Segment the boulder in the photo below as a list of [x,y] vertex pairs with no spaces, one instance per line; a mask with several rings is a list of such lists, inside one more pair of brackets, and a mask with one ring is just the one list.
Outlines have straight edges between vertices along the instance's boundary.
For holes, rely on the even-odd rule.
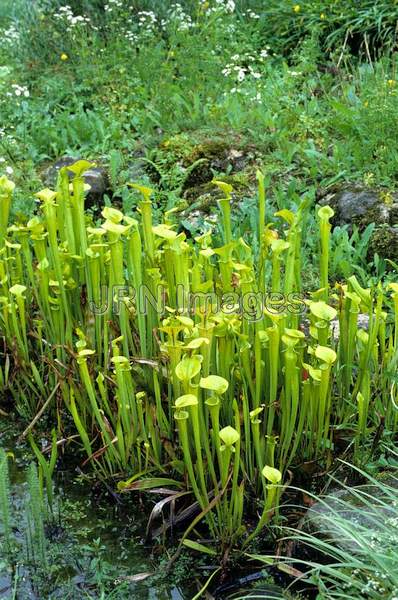
[[369,246],[369,254],[373,254],[377,253],[380,257],[386,258],[398,264],[398,226],[395,227],[385,224],[376,228],[372,235]]
[[329,194],[321,199],[320,204],[331,206],[336,213],[331,221],[333,226],[348,226],[350,230],[355,224],[361,231],[373,223],[375,227],[370,240],[369,249],[369,260],[376,252],[380,257],[392,260],[396,262],[398,258],[398,194],[356,186],[352,186],[334,193]]
[[[86,208],[90,208],[94,206],[102,206],[104,195],[110,192],[110,187],[108,175],[106,169],[101,166],[95,166],[84,173],[84,179],[86,184],[90,185],[90,189],[87,193],[86,198]],[[48,168],[44,174],[44,181],[46,186],[54,189],[57,181],[59,171],[62,167],[69,166],[82,159],[76,157],[64,156],[58,160]],[[72,180],[73,175],[70,171],[69,175]]]
[[180,194],[193,194],[196,188],[210,183],[217,173],[222,174],[222,180],[228,174],[246,177],[251,167],[256,161],[256,148],[252,145],[244,144],[241,139],[232,134],[227,132],[223,135],[219,134],[209,137],[204,131],[196,134],[182,133],[163,140],[151,156],[151,160],[158,168],[162,175],[162,186],[167,189],[176,191]]
[[370,189],[358,187],[351,187],[333,194],[329,194],[321,200],[320,205],[330,205],[335,212],[332,222],[334,226],[355,225],[362,229],[371,223],[390,223],[390,216],[391,206],[384,202],[382,197],[378,191]]

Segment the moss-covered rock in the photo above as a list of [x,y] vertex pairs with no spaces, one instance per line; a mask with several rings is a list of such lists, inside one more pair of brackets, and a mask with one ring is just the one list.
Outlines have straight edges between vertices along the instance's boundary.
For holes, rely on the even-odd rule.
[[[200,209],[205,211],[216,205],[217,199],[222,198],[223,194],[217,186],[212,183],[213,177],[210,181],[189,187],[185,190],[183,196],[189,205],[195,204]],[[252,191],[252,186],[248,174],[243,172],[224,176],[223,175],[222,180],[223,182],[231,184],[233,188],[232,198],[233,202],[239,201],[242,197],[251,193]]]
[[387,223],[391,224],[392,214],[397,214],[398,208],[398,200],[396,196],[385,191],[381,190],[376,190],[355,186],[351,186],[339,191],[328,195],[321,200],[320,204],[324,205],[329,204],[335,212],[332,223],[339,226],[348,225],[348,226],[357,225],[360,229],[364,229],[371,223],[375,223],[379,225]]
[[398,227],[393,227],[385,224],[376,228],[372,234],[369,246],[368,258],[371,259],[372,255],[377,253],[380,257],[388,259],[394,262],[398,263]]
[[162,185],[168,190],[177,190],[182,193],[193,188],[210,182],[218,174],[235,174],[246,171],[255,161],[256,157],[255,147],[241,141],[238,136],[226,133],[213,135],[209,137],[208,133],[199,133],[191,134],[183,133],[164,140],[152,154],[151,160],[157,167],[162,174]]
[[[185,231],[189,231],[191,235],[195,235],[213,225],[220,219],[220,211],[216,202],[223,197],[223,192],[212,182],[208,182],[188,189],[184,192],[184,200],[188,206],[179,212],[179,220],[181,225]],[[245,172],[221,176],[221,180],[232,185],[233,189],[231,197],[232,210],[234,215],[239,215],[242,206],[247,198],[251,198],[256,192],[256,182],[253,175],[251,179]]]
[[216,159],[220,160],[225,157],[228,153],[230,149],[229,143],[227,139],[222,139],[217,137],[215,138],[211,138],[205,139],[200,143],[193,146],[191,153],[187,157],[188,163],[192,163],[201,158],[206,158],[210,160]]
[[342,226],[347,225],[351,230],[354,225],[362,232],[369,224],[375,224],[376,226],[372,234],[369,246],[368,257],[370,261],[376,252],[380,257],[389,259],[395,262],[398,260],[398,229],[394,226],[398,224],[398,195],[387,190],[377,190],[356,186],[352,186],[328,195],[321,200],[320,204],[331,206],[335,212],[332,222],[333,226]]
[[254,146],[243,142],[236,134],[221,133],[210,136],[206,133],[199,133],[194,134],[182,133],[171,137],[161,142],[156,153],[157,156],[162,162],[172,164],[177,161],[181,163],[184,168],[188,167],[200,159],[204,159],[208,160],[214,169],[225,172],[229,168],[235,171],[243,170],[249,161],[255,156],[256,150]]

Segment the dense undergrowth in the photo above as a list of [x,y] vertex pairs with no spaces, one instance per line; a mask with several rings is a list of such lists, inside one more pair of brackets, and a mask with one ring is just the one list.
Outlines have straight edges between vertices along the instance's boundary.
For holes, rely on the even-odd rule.
[[[49,0],[28,4],[22,0],[0,6],[0,102],[2,117],[0,137],[0,277],[0,415],[14,411],[27,423],[33,450],[39,461],[40,484],[51,501],[55,457],[45,462],[34,435],[46,422],[56,438],[71,439],[82,468],[122,494],[166,489],[169,496],[155,505],[146,534],[167,536],[176,526],[185,526],[175,558],[183,546],[214,558],[224,571],[250,551],[268,551],[273,540],[269,524],[284,525],[284,503],[290,481],[312,487],[311,474],[328,473],[341,455],[367,471],[383,447],[394,445],[397,429],[398,292],[397,265],[372,253],[369,244],[373,228],[330,227],[334,211],[316,201],[350,182],[382,191],[383,201],[391,204],[397,181],[397,153],[396,2],[268,2],[220,0],[205,2],[57,2]],[[93,164],[83,159],[61,169],[53,189],[42,186],[48,164],[63,155],[89,159],[108,168],[109,187],[100,206],[87,208],[84,174]],[[312,579],[322,594],[328,586],[339,594],[347,576],[312,566]],[[358,590],[367,572],[359,565]],[[165,514],[163,526],[155,528],[158,515]]]
[[[396,174],[397,101],[394,35],[385,25],[382,17],[392,20],[394,3],[385,2],[383,11],[365,3],[354,24],[353,4],[337,2],[324,10],[316,3],[266,5],[275,15],[275,23],[260,5],[223,2],[182,4],[110,3],[100,11],[90,10],[90,3],[69,7],[46,1],[25,12],[23,1],[3,8],[5,33],[1,45],[1,75],[2,117],[1,155],[5,166],[12,167],[23,190],[34,192],[38,185],[38,175],[47,161],[68,153],[109,161],[113,150],[118,153],[120,162],[130,165],[136,152],[151,158],[158,144],[167,142],[182,131],[231,132],[243,147],[252,142],[259,148],[264,169],[286,189],[295,177],[300,191],[313,184],[326,187],[350,179],[377,185],[394,185]],[[343,41],[356,26],[363,32],[372,48],[369,58],[363,43],[353,50]],[[386,39],[380,48],[371,42],[372,28],[381,30]],[[334,38],[323,49],[321,40],[326,30],[334,33]],[[174,152],[170,143],[170,164]],[[286,39],[286,30],[294,37]]]

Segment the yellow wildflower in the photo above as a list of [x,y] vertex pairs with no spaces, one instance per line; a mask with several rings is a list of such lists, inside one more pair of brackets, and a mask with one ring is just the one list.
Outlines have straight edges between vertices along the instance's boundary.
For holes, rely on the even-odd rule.
[[320,14],[320,19],[322,20],[326,19],[326,15],[323,13]]
[[396,82],[395,80],[391,79],[390,78],[387,82],[388,86],[391,87],[395,86]]
[[68,56],[66,53],[62,53],[60,56],[61,60],[64,61],[68,60],[69,57]]
[[372,185],[374,182],[375,177],[374,173],[368,172],[364,174],[363,179],[365,185],[368,186]]
[[293,11],[297,13],[300,12],[301,8],[302,7],[298,4],[297,4],[293,6]]
[[393,198],[391,192],[387,191],[386,192],[382,192],[381,191],[380,196],[382,200],[385,205],[390,206],[393,204]]

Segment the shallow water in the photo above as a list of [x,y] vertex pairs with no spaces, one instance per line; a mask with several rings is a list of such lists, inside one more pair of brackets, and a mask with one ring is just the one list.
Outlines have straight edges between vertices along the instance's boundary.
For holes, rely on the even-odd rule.
[[[134,598],[146,600],[185,600],[191,598],[192,594],[172,584],[151,583],[151,578],[155,580],[159,566],[151,556],[151,548],[142,545],[142,534],[145,530],[145,514],[120,513],[107,498],[96,499],[91,490],[93,484],[80,478],[73,472],[66,471],[58,473],[56,487],[56,514],[53,525],[46,529],[47,549],[49,566],[48,587],[34,583],[36,571],[26,558],[25,541],[28,525],[26,514],[26,504],[29,497],[25,471],[32,458],[27,447],[16,443],[14,424],[0,427],[0,446],[10,453],[11,498],[13,519],[13,532],[20,548],[17,558],[17,568],[12,570],[6,564],[4,554],[4,541],[0,546],[0,599],[37,600],[47,598],[77,599],[82,598]],[[155,573],[142,582],[131,582],[131,577],[142,573]],[[3,536],[0,524],[0,541]]]

